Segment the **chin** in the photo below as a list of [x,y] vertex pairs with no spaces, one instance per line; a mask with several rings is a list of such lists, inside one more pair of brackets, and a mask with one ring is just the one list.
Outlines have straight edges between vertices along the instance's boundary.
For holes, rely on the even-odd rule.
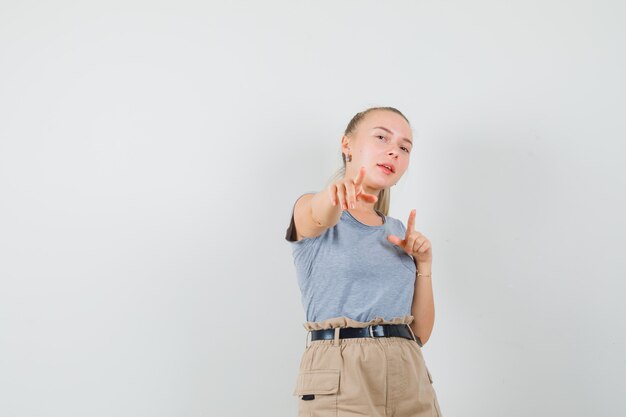
[[382,181],[371,184],[371,186],[374,188],[382,190],[382,189],[386,188],[390,188],[393,184],[393,182],[391,181]]

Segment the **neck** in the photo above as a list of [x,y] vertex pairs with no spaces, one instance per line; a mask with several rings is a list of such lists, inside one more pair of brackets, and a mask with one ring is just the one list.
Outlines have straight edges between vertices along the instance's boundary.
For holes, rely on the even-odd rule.
[[355,209],[352,210],[356,211],[367,212],[372,213],[376,211],[374,207],[376,203],[371,203],[360,200],[357,200]]

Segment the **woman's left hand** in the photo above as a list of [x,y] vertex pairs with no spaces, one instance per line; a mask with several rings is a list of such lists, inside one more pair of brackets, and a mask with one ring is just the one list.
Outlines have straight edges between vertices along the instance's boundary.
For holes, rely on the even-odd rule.
[[414,230],[414,221],[416,214],[416,210],[414,208],[409,216],[406,233],[404,239],[400,239],[399,237],[392,235],[387,236],[388,241],[402,248],[405,252],[414,257],[416,263],[421,263],[432,262],[432,250],[430,241],[421,233],[418,231]]

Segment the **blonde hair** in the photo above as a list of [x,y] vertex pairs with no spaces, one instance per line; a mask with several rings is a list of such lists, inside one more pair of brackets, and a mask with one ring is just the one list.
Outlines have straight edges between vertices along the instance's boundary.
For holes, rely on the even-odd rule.
[[[360,122],[361,122],[368,113],[375,110],[385,110],[395,112],[401,116],[410,124],[407,118],[398,110],[392,107],[371,107],[354,115],[348,124],[344,132],[344,135],[351,136]],[[386,216],[388,215],[390,206],[390,197],[391,189],[388,187],[381,190],[378,195],[378,199],[374,206],[374,209],[381,212]],[[345,154],[341,152],[343,163],[341,168],[339,168],[326,184],[326,188],[333,182],[345,177],[346,167],[346,161]]]

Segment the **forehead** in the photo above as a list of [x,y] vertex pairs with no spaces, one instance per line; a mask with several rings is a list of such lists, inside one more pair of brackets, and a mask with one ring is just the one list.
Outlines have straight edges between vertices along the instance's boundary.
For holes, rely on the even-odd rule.
[[362,121],[362,125],[361,128],[369,131],[378,126],[384,127],[394,132],[394,134],[403,137],[412,138],[412,131],[406,120],[400,115],[394,112],[385,110],[378,110],[369,112]]

